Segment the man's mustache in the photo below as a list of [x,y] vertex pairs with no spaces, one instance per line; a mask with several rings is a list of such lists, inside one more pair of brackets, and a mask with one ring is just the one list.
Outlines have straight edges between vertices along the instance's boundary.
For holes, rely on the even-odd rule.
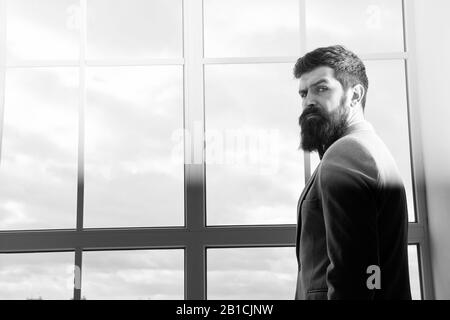
[[313,115],[321,117],[323,119],[328,119],[328,117],[323,113],[321,109],[314,107],[309,107],[303,111],[299,118],[299,124],[300,124],[305,121],[308,116]]

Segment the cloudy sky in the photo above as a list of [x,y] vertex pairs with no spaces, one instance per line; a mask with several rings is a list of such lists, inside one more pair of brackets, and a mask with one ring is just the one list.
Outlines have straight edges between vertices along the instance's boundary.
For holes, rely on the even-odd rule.
[[[86,75],[85,144],[85,227],[183,226],[183,164],[173,160],[174,134],[183,127],[183,66],[161,66],[107,67],[88,67]],[[299,144],[298,117],[302,113],[291,63],[267,64],[229,64],[205,66],[206,179],[208,224],[296,224],[296,202],[304,185],[303,156],[297,149]],[[75,228],[78,138],[79,72],[78,67],[40,67],[36,68],[8,68],[6,74],[4,118],[0,172],[0,230]],[[88,0],[87,25],[87,58],[101,61],[111,59],[182,58],[182,0]],[[298,0],[204,0],[204,51],[206,57],[299,56],[300,26]],[[179,299],[183,297],[183,250],[146,251],[86,252],[83,256],[83,297],[92,298]],[[383,0],[372,1],[350,0],[343,1],[306,1],[306,43],[308,48],[329,44],[342,43],[359,53],[402,52],[402,47],[401,1]],[[7,42],[1,44],[10,63],[32,60],[77,60],[79,49],[79,6],[77,0],[15,0],[7,2]],[[258,248],[254,249],[212,249],[208,251],[208,298],[292,299],[295,290],[296,268],[294,248]],[[413,215],[404,70],[402,60],[367,61],[370,84],[366,115],[396,158],[407,187],[410,220]],[[0,263],[0,293],[0,298],[70,298],[73,292],[70,283],[74,253],[2,254]],[[417,262],[411,250],[414,295],[418,295]]]

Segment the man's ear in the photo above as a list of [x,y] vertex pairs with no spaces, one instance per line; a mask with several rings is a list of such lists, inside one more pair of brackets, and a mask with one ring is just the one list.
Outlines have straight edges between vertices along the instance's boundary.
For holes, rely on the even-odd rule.
[[361,103],[365,94],[365,88],[360,84],[358,84],[353,87],[352,92],[353,92],[351,100],[351,106],[353,107]]

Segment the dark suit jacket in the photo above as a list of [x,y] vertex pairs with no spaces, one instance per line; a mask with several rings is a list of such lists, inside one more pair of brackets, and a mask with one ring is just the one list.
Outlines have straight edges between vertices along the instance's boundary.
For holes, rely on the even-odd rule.
[[[364,121],[350,127],[344,136],[331,145],[325,153],[318,167],[308,182],[299,200],[296,250],[299,269],[296,294],[295,299],[411,299],[408,265],[407,246],[408,216],[405,189],[393,157],[368,122]],[[368,289],[367,279],[373,274],[366,269],[373,264],[380,268],[381,289]]]

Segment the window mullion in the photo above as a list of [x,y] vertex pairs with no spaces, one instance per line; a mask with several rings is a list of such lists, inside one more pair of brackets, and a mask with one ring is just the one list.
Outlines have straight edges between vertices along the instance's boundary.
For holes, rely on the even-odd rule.
[[6,0],[0,0],[0,165],[1,163],[2,152],[3,130],[4,119],[5,95],[5,88],[6,66]]
[[[422,152],[419,108],[418,104],[417,87],[418,81],[416,71],[416,62],[414,45],[415,39],[414,25],[411,20],[414,16],[413,2],[402,0],[403,13],[404,47],[408,57],[405,61],[405,71],[409,129],[413,190],[415,203],[414,204],[417,222],[423,229],[423,235],[419,245],[420,258],[421,273],[423,296],[425,300],[434,299],[434,292],[430,256],[427,215],[426,192],[424,166]],[[411,223],[409,228],[411,231]]]
[[74,300],[81,300],[81,288],[82,280],[81,282],[82,272],[81,274],[82,268],[82,258],[83,252],[82,248],[77,248],[75,251],[75,258],[74,279]]
[[[85,167],[84,163],[85,145],[85,118],[86,96],[86,70],[87,22],[87,4],[86,0],[80,0],[80,20],[79,39],[80,43],[79,60],[79,91],[78,136],[78,163],[77,186],[77,205],[76,228],[78,232],[82,232],[83,228],[84,208],[84,185]],[[81,300],[81,282],[82,258],[83,248],[78,246],[75,250],[74,273],[75,278],[74,285],[74,300]]]
[[79,64],[79,98],[78,131],[78,165],[77,209],[77,231],[83,231],[84,185],[84,179],[85,171],[84,164],[85,130],[85,118],[86,96],[86,62],[85,64],[86,56],[86,32],[87,22],[86,13],[87,5],[86,0],[80,0],[81,11],[80,31],[80,41]]
[[[183,36],[184,70],[184,116],[185,138],[185,226],[190,233],[203,230],[206,224],[205,207],[205,177],[204,148],[204,118],[203,41],[203,0],[183,0]],[[194,241],[185,247],[185,299],[192,299],[201,300],[206,298],[206,263],[205,250],[201,241]]]

